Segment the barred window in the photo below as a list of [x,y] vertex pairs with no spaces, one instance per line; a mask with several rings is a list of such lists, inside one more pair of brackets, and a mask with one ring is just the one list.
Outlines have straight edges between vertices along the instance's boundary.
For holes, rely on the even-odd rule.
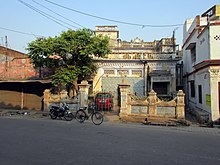
[[118,70],[118,74],[121,75],[128,75],[129,74],[128,70]]
[[132,70],[132,75],[142,76],[142,70]]
[[114,74],[114,70],[104,70],[104,74],[109,75],[110,75]]

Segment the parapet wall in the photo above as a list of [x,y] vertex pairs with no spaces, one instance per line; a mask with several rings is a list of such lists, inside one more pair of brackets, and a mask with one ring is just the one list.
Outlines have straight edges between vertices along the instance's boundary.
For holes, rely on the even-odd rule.
[[168,102],[159,99],[154,91],[149,92],[149,96],[140,99],[135,97],[135,95],[129,93],[129,91],[130,85],[129,85],[125,83],[121,83],[123,84],[119,84],[120,92],[121,105],[120,108],[120,118],[123,120],[137,120],[142,121],[146,119],[147,118],[170,119],[180,120],[181,119],[185,119],[185,112],[184,95],[185,95],[182,90],[179,90],[176,97],[172,100]]
[[50,106],[53,104],[57,104],[64,103],[64,102],[68,104],[71,110],[77,110],[81,107],[87,107],[88,105],[88,90],[90,85],[89,85],[87,81],[82,81],[81,84],[78,84],[79,90],[79,92],[76,98],[74,99],[70,98],[65,90],[62,91],[58,94],[52,94],[49,89],[46,89],[44,92],[44,111],[49,111]]

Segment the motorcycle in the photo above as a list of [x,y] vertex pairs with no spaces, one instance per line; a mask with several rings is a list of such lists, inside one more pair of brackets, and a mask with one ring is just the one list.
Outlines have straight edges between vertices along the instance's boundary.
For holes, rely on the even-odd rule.
[[74,118],[74,114],[73,116],[72,112],[69,111],[69,107],[66,103],[62,103],[62,106],[51,106],[50,110],[50,114],[49,114],[51,118],[52,119],[56,119],[58,116],[59,118],[64,117],[64,118],[66,121],[70,121]]

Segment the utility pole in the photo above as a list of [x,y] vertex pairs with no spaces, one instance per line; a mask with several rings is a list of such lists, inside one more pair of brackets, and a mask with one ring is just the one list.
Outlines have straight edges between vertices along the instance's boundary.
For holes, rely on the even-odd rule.
[[8,47],[8,43],[7,36],[5,36],[5,45],[6,49],[5,56],[5,79],[7,77],[8,65],[8,49],[7,51]]
[[172,35],[173,43],[173,53],[175,53],[176,49],[175,36],[175,32],[178,28],[177,26],[173,31],[173,37]]

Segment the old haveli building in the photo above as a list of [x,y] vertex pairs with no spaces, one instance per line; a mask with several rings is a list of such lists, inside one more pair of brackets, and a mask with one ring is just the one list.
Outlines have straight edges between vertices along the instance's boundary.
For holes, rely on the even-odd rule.
[[209,120],[214,121],[220,118],[220,113],[220,5],[216,5],[211,8],[202,14],[197,16],[193,19],[188,19],[185,21],[183,37],[183,51],[184,73],[184,88],[186,95],[186,102],[188,107],[200,117],[208,116]]
[[160,97],[171,97],[176,94],[177,88],[182,88],[182,82],[180,79],[176,79],[183,73],[175,69],[178,68],[181,70],[181,67],[178,67],[177,62],[181,59],[181,55],[176,53],[176,44],[174,36],[171,36],[171,38],[163,38],[159,40],[155,40],[152,42],[146,42],[138,38],[136,38],[130,41],[122,41],[119,37],[119,31],[117,26],[97,26],[95,31],[96,35],[104,35],[110,37],[110,47],[112,51],[106,58],[95,58],[96,62],[99,67],[98,73],[93,80],[93,84],[92,87],[94,92],[101,91],[106,91],[111,92],[117,99],[117,85],[120,84],[123,79],[126,79],[131,86],[131,91],[140,97],[145,96],[153,89]]

